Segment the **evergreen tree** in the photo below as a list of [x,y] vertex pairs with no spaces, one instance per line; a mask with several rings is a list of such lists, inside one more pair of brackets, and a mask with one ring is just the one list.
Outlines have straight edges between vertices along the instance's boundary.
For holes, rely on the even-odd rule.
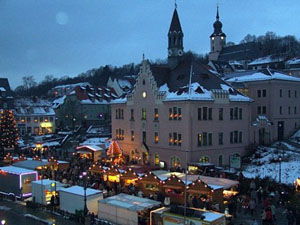
[[17,143],[19,139],[18,131],[17,130],[16,123],[13,112],[12,110],[3,110],[0,114],[0,149],[4,150],[6,148],[12,148],[14,149],[17,145]]

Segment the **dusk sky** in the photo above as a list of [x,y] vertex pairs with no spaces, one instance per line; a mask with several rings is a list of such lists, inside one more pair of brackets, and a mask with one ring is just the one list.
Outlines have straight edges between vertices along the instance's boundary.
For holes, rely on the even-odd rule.
[[[133,62],[137,63],[141,62],[143,51],[147,59],[154,60],[167,58],[167,34],[174,8],[174,0],[0,0],[0,77],[8,77],[12,88],[21,84],[23,76],[33,75],[37,82],[43,81],[45,75],[51,74],[58,78],[64,76],[75,76],[82,72],[108,64],[118,66]],[[212,26],[216,15],[216,3],[220,4],[220,19],[223,24],[223,31],[227,36],[227,40],[237,43],[248,34],[262,35],[269,31],[273,31],[279,35],[295,35],[299,40],[300,34],[299,24],[300,20],[300,3],[294,0],[177,0],[179,17],[184,34],[184,49],[204,54],[209,51],[209,37],[213,30]]]

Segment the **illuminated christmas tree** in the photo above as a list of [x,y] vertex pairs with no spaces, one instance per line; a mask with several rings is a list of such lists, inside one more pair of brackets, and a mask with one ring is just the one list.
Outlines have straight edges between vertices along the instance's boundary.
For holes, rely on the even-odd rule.
[[3,110],[0,114],[0,149],[4,150],[4,149],[8,148],[13,149],[17,146],[17,143],[19,139],[18,131],[17,130],[16,123],[13,112],[12,110]]

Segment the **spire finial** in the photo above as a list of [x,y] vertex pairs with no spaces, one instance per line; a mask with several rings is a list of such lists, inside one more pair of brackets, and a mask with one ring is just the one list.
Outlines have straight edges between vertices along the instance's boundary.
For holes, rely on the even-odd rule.
[[145,60],[145,56],[144,51],[142,56],[143,62]]
[[219,20],[219,4],[217,4],[217,12],[216,19]]
[[177,9],[177,1],[175,0],[175,9]]

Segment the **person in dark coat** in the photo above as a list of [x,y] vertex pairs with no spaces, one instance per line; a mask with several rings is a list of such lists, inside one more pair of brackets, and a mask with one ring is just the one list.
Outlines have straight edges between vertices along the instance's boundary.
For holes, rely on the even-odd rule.
[[288,225],[294,225],[294,223],[295,219],[292,211],[290,210],[287,215]]

